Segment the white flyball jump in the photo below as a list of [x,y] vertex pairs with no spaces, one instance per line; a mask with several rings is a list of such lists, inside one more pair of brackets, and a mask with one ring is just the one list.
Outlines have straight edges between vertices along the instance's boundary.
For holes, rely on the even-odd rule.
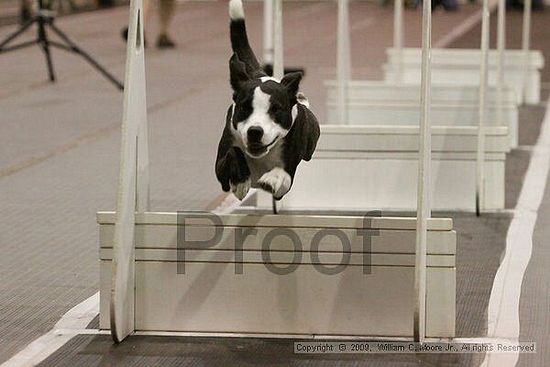
[[[131,0],[120,172],[116,212],[98,212],[100,259],[100,329],[110,329],[114,340],[120,342],[135,332],[160,333],[175,332],[180,334],[242,337],[246,336],[318,338],[327,337],[401,337],[423,341],[426,337],[449,338],[455,335],[455,268],[456,238],[451,219],[431,219],[428,199],[430,148],[428,85],[423,86],[424,112],[421,127],[421,166],[419,170],[419,219],[408,217],[381,217],[373,213],[361,216],[211,214],[192,212],[149,212],[148,163],[142,18],[142,0]],[[429,42],[424,48],[429,52]]]
[[[416,189],[414,184],[417,174],[419,140],[418,135],[418,126],[321,125],[321,135],[313,160],[300,166],[300,173],[295,179],[292,189],[280,202],[280,210],[373,210],[414,211],[416,207]],[[433,138],[432,175],[431,189],[433,210],[475,211],[477,150],[478,131],[477,127],[441,127],[433,126],[432,131]],[[505,192],[505,161],[508,150],[508,136],[506,127],[486,127],[485,132],[486,139],[484,201],[484,210],[495,211],[504,208]],[[270,195],[258,193],[257,206],[266,209],[271,207]]]
[[[120,342],[130,335],[141,332],[163,335],[170,332],[189,335],[287,337],[291,338],[394,337],[421,340],[427,338],[449,338],[455,335],[455,273],[456,235],[450,218],[431,219],[425,186],[429,181],[429,130],[423,121],[423,167],[419,174],[420,201],[418,222],[416,218],[382,217],[374,213],[358,216],[213,214],[192,212],[154,212],[149,210],[149,189],[145,74],[143,44],[142,0],[131,0],[130,13],[120,171],[116,212],[98,212],[100,259],[100,329],[110,329],[115,342]],[[275,53],[282,51],[282,43],[275,50],[274,60],[283,59]]]
[[[347,84],[347,98],[344,104],[347,115],[347,123],[351,125],[391,125],[417,125],[420,113],[419,106],[420,97],[418,85],[395,84],[379,81],[349,80]],[[478,126],[479,120],[479,87],[433,85],[432,90],[432,125],[440,127],[451,126]],[[509,133],[509,148],[516,148],[518,144],[518,129],[519,110],[514,90],[505,86],[502,92],[502,99],[499,106],[497,102],[498,89],[493,87],[487,91],[489,102],[487,108],[487,126],[507,126]],[[325,82],[327,94],[327,122],[334,124],[340,123],[338,112],[340,105],[338,99],[338,82],[330,80]]]
[[[525,2],[522,42],[522,50],[505,50],[505,0],[498,0],[498,17],[497,50],[490,50],[489,57],[488,72],[489,84],[497,87],[503,83],[515,89],[519,103],[536,104],[540,103],[541,71],[544,66],[544,59],[540,51],[530,50],[531,8],[531,1]],[[480,49],[432,49],[432,77],[434,84],[450,84],[472,86],[478,86],[480,82],[479,66],[482,59]],[[420,80],[421,50],[417,48],[404,48],[403,35],[403,14],[396,5],[394,21],[394,47],[387,50],[388,60],[384,67],[385,81],[418,84]],[[404,0],[396,0],[399,4]]]

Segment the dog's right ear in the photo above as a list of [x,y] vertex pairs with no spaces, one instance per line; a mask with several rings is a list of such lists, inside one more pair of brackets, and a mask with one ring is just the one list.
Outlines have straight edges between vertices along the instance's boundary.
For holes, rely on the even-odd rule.
[[250,80],[250,78],[246,71],[246,66],[238,57],[234,52],[229,62],[230,70],[230,82],[233,89],[236,92],[241,89],[243,84]]

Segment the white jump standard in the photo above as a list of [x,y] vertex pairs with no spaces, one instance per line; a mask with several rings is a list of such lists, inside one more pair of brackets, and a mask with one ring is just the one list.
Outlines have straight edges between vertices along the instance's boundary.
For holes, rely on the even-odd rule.
[[[202,335],[288,337],[404,337],[423,341],[425,337],[448,338],[455,335],[455,268],[456,236],[449,218],[430,219],[426,200],[420,199],[421,218],[388,218],[373,216],[270,215],[266,216],[228,214],[217,216],[207,213],[168,213],[148,211],[147,132],[145,103],[144,62],[141,22],[141,0],[131,0],[131,10],[123,126],[121,171],[116,212],[98,213],[101,266],[100,271],[100,328],[110,328],[114,341],[119,342],[137,330],[163,333],[167,331]],[[221,231],[209,246],[200,245]],[[348,264],[334,275],[334,268],[343,263]],[[185,258],[179,256],[184,244]],[[430,157],[424,148],[423,158]],[[184,264],[185,272],[177,271]]]

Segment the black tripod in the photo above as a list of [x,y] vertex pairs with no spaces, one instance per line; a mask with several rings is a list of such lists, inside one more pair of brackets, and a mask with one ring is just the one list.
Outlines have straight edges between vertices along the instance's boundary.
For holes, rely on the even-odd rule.
[[[50,81],[55,82],[56,78],[50,52],[51,46],[80,55],[96,69],[120,89],[124,89],[123,84],[110,73],[88,54],[72,41],[54,24],[55,17],[53,12],[44,6],[44,0],[38,0],[39,9],[37,14],[30,20],[24,24],[15,32],[10,35],[0,43],[0,54],[33,45],[38,44],[44,52],[47,64],[49,77]],[[33,40],[9,46],[7,45],[36,23],[37,27],[37,38]],[[60,37],[63,43],[48,39],[47,29],[51,29],[56,34]]]

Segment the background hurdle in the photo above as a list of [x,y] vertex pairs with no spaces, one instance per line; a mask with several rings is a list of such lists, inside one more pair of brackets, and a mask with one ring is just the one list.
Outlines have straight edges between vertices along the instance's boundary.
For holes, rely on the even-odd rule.
[[[494,84],[498,87],[499,83],[510,83],[516,88],[519,101],[530,104],[536,104],[540,102],[540,73],[537,71],[543,67],[544,63],[541,53],[530,50],[531,1],[524,1],[524,17],[522,33],[522,50],[505,50],[505,39],[506,35],[505,26],[506,8],[502,0],[497,0],[498,8],[497,47],[496,52],[490,52],[490,84]],[[397,81],[408,83],[418,83],[420,78],[414,71],[420,57],[418,49],[404,48],[402,4],[396,5],[394,12],[394,47],[388,51],[389,60],[385,67],[386,80]],[[470,59],[479,55],[473,55],[472,50],[450,49],[434,49],[434,65],[438,69],[434,76],[434,83],[449,82],[462,83],[467,82],[472,84],[472,77]],[[460,78],[453,79],[448,73],[455,73],[460,71]],[[507,69],[507,75],[502,74]],[[404,0],[395,0],[400,3]]]
[[[369,163],[379,160],[399,161],[402,166],[407,167],[410,163],[412,153],[410,136],[412,121],[402,126],[395,122],[390,130],[383,122],[369,121],[370,128],[361,128],[353,119],[354,128],[358,136],[354,137],[351,129],[342,129],[340,134],[335,125],[325,125],[314,161],[311,165],[317,167],[311,169],[304,167],[302,175],[296,179],[293,190],[281,202],[282,207],[288,209],[307,209],[313,202],[317,203],[310,208],[340,210],[359,209],[367,203],[367,209],[379,206],[384,209],[405,210],[415,210],[416,206],[410,202],[410,192],[403,196],[400,189],[396,192],[395,184],[386,179],[374,177],[379,187],[388,188],[387,192],[377,194],[387,199],[391,193],[397,192],[385,204],[349,183],[355,178],[353,172],[347,172],[345,167],[339,169],[342,185],[350,190],[343,195],[349,196],[348,201],[331,196],[325,201],[320,201],[320,190],[312,189],[313,185],[327,189],[328,181],[335,185],[334,179],[325,176],[335,167],[333,161],[341,162],[340,166],[352,165],[358,169],[358,161]],[[438,210],[480,210],[476,205],[481,204],[490,211],[504,209],[504,153],[508,152],[510,147],[506,139],[502,139],[503,133],[508,135],[507,130],[492,127],[487,131],[484,125],[475,129],[479,142],[480,131],[490,134],[489,155],[478,153],[480,149],[485,149],[485,144],[471,150],[471,137],[473,130],[437,125],[438,145],[437,159],[447,162],[455,162],[456,166],[451,169],[447,163],[437,166],[443,168],[441,175],[448,175],[445,170],[462,172],[461,177],[450,186],[444,185],[434,188],[437,199],[435,205]],[[343,100],[349,101],[349,88],[343,87],[349,84],[349,74],[344,72],[349,64],[349,54],[338,56],[336,91],[336,100],[340,103],[336,107],[336,115],[342,115],[346,109],[340,102]],[[347,8],[340,4],[338,19],[338,53],[345,51],[349,32],[346,18],[343,14]],[[479,125],[479,118],[485,119],[486,103],[476,104],[472,123]],[[267,207],[265,195],[259,191],[257,205],[263,208]],[[382,164],[371,164],[370,169],[373,177],[383,168]],[[487,164],[491,165],[488,180],[479,178]],[[475,168],[471,174],[469,164],[463,163],[472,160],[471,153],[474,153],[473,163],[482,168]],[[515,145],[517,136],[510,133],[511,143]],[[489,191],[487,201],[479,191]],[[408,181],[412,178],[409,172],[401,178]],[[349,111],[346,112],[346,122],[351,123]],[[362,175],[357,175],[362,183],[366,184]],[[448,137],[442,141],[443,133],[449,133]],[[459,191],[449,188],[459,185]],[[392,134],[393,139],[385,138],[387,134]],[[486,94],[485,89],[476,92]],[[482,186],[487,180],[489,187]],[[366,145],[358,145],[360,140]],[[327,174],[317,174],[315,170]],[[389,174],[395,173],[396,169]]]

